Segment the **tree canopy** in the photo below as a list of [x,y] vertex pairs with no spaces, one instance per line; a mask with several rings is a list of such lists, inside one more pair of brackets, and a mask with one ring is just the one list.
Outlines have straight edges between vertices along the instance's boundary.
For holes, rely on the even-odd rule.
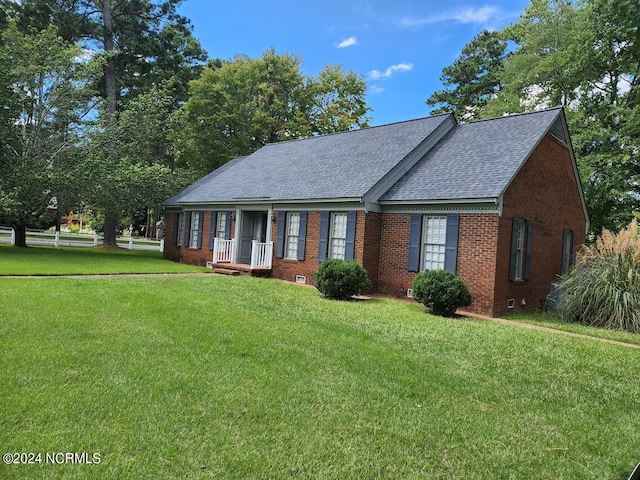
[[[497,62],[495,57],[469,54],[477,50],[478,37],[463,50],[459,59],[443,71],[443,82],[452,88],[446,92],[436,92],[426,102],[456,112],[460,118],[484,118],[560,105],[565,107],[591,222],[592,233],[597,233],[604,227],[611,230],[623,228],[635,216],[640,215],[640,130],[638,121],[640,117],[640,43],[638,26],[640,3],[633,0],[533,0],[518,21],[493,35],[498,45],[510,45],[509,52]],[[480,102],[474,86],[479,83],[477,75],[464,76],[458,72],[481,72],[480,79],[490,78],[499,88],[490,89]]]
[[173,139],[174,153],[182,164],[188,163],[203,174],[207,173],[235,157],[250,154],[265,144],[368,126],[368,108],[365,101],[366,83],[362,76],[351,71],[345,73],[340,66],[326,66],[316,79],[301,73],[302,59],[295,55],[277,53],[271,48],[259,58],[239,56],[229,61],[214,63],[206,67],[199,78],[191,82],[189,99],[177,117],[179,126]]

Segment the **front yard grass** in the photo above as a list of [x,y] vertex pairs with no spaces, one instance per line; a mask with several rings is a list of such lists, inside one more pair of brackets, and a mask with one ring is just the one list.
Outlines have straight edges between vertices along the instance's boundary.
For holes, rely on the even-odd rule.
[[521,313],[505,316],[508,319],[520,322],[547,327],[563,331],[582,334],[605,339],[640,345],[640,334],[630,332],[600,328],[571,322],[564,321],[561,317],[559,313],[549,312],[530,312],[526,313]]
[[110,249],[86,247],[69,248],[39,247],[17,248],[2,244],[0,248],[0,275],[67,275],[100,274],[176,273],[197,272],[206,272],[211,270],[201,267],[196,267],[169,261],[162,258],[162,253],[156,251],[130,250],[119,248]]
[[640,459],[640,356],[636,349],[482,321],[440,318],[425,314],[421,305],[384,299],[347,302],[326,301],[313,289],[265,279],[209,276],[190,277],[73,279],[69,278],[16,279],[0,278],[0,383],[0,443],[3,452],[100,452],[99,465],[0,465],[0,478],[275,478],[582,479],[625,479]]

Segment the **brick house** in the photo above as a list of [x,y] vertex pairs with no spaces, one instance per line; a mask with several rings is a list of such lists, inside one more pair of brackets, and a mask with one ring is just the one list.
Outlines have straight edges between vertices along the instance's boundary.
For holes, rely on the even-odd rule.
[[451,113],[348,132],[268,145],[248,156],[234,159],[164,202],[167,226],[164,258],[226,270],[239,269],[311,285],[319,262],[328,257],[354,259],[365,267],[373,284],[371,291],[406,298],[416,272],[426,269],[443,268],[458,274],[468,285],[475,300],[468,310],[489,315],[541,308],[552,281],[573,263],[576,246],[584,242],[588,217],[563,110],[553,109],[459,124]]

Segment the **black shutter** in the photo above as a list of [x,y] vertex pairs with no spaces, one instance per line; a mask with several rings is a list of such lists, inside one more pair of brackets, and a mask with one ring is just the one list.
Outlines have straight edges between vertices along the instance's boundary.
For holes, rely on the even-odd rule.
[[571,239],[571,244],[572,248],[571,255],[571,267],[575,267],[577,260],[577,252],[576,237],[576,233],[575,231],[571,231],[572,238]]
[[283,258],[284,254],[284,241],[286,224],[287,216],[287,212],[283,211],[278,211],[277,214],[278,223],[277,228],[276,254],[276,258]]
[[203,224],[204,212],[200,211],[202,212],[199,212],[198,233],[197,246],[198,249],[202,248],[203,228]]
[[353,260],[355,257],[355,235],[357,216],[357,212],[353,211],[347,212],[347,229],[346,233],[345,256],[345,260]]
[[320,219],[319,245],[318,256],[318,261],[321,262],[327,257],[328,245],[328,238],[330,222],[330,212],[321,212]]
[[512,226],[511,247],[510,255],[509,280],[516,280],[517,255],[517,234],[519,219],[514,218],[512,222]]
[[459,231],[459,215],[448,215],[446,221],[445,253],[444,269],[456,275],[457,259],[458,233]]
[[225,222],[225,240],[229,240],[231,237],[231,231],[230,233],[231,227],[231,223],[233,211],[227,211],[225,217],[226,217]]
[[183,246],[185,247],[189,247],[190,245],[189,238],[191,223],[191,219],[192,211],[187,211],[185,217],[185,224],[183,242]]
[[175,213],[174,216],[174,220],[172,240],[173,245],[177,245],[178,243],[178,239],[179,225],[182,219],[180,213]]
[[562,247],[561,272],[562,275],[568,273],[571,263],[572,248],[570,242],[572,239],[572,232],[568,229],[563,230]]
[[524,279],[528,280],[530,276],[531,270],[532,248],[533,244],[534,226],[532,222],[527,222],[527,228],[526,235],[527,233],[526,246],[526,253],[524,270]]
[[300,215],[299,229],[298,248],[297,259],[301,261],[304,260],[305,254],[306,237],[307,221],[307,212],[301,212]]
[[420,247],[422,232],[422,214],[412,214],[410,221],[410,235],[409,240],[408,263],[408,271],[413,272],[418,272],[420,268]]
[[215,211],[211,211],[210,227],[209,232],[209,250],[213,250],[214,246],[214,241],[216,232],[217,220],[217,212]]

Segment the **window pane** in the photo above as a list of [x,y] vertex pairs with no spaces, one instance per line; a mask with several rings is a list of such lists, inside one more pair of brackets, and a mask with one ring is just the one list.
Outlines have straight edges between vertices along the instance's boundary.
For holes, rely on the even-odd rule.
[[331,237],[330,244],[330,258],[343,259],[345,258],[346,244],[347,218],[347,213],[334,213],[332,216]]
[[188,245],[192,248],[197,248],[198,244],[199,230],[200,212],[193,212],[191,218],[191,238],[190,245]]
[[446,217],[434,217],[428,216],[424,218],[423,245],[423,270],[443,269],[445,260],[446,224]]
[[300,213],[291,213],[291,212],[287,214],[287,228],[286,251],[285,257],[287,258],[296,259],[298,252],[298,243],[300,220]]
[[226,212],[218,212],[217,221],[217,238],[224,239],[226,236]]
[[520,220],[516,222],[517,233],[516,240],[515,275],[516,279],[523,279],[523,257],[524,235],[524,221]]

